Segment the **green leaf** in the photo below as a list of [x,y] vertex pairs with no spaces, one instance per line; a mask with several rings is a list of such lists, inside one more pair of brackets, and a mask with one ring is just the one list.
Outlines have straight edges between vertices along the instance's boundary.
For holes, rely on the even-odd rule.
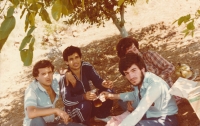
[[7,13],[7,17],[12,17],[13,16],[14,10],[15,9],[12,5],[8,10]]
[[63,5],[62,9],[62,13],[65,15],[69,15],[69,13],[66,7],[66,6]]
[[26,0],[28,4],[37,3],[39,1],[37,0]]
[[44,19],[47,23],[51,24],[52,23],[49,16],[48,12],[43,8],[42,8],[39,15],[40,15],[43,21]]
[[191,17],[189,13],[187,16],[184,16],[184,23],[188,22],[189,21]]
[[194,23],[194,21],[191,22],[187,24],[187,29],[192,30],[196,29],[195,28]]
[[28,18],[31,26],[35,26],[35,13],[33,11],[31,14],[30,12],[29,18]]
[[190,31],[187,29],[186,29],[182,31],[182,33],[186,33]]
[[10,2],[12,2],[15,6],[15,7],[19,5],[19,0],[10,0]]
[[200,15],[200,10],[198,10],[197,11]]
[[28,28],[29,24],[29,19],[30,13],[27,13],[25,21],[25,32]]
[[19,51],[22,51],[31,40],[33,38],[32,35],[28,35],[30,36],[27,36],[23,39],[19,49]]
[[60,1],[61,0],[55,0],[57,1],[53,4],[52,11],[51,9],[52,16],[54,19],[54,20],[58,21],[60,19],[62,10],[62,5]]
[[28,8],[31,10],[36,12],[37,14],[38,10],[38,5],[37,7],[36,3],[32,3],[34,4],[30,4],[32,5]]
[[82,0],[82,4],[81,2],[82,5],[82,8],[85,9],[84,0]]
[[180,17],[178,20],[178,25],[180,26],[184,20],[184,17]]
[[30,66],[32,62],[33,56],[33,51],[28,49],[23,49],[25,50],[21,50],[20,53],[21,59],[24,64],[24,66]]
[[124,2],[124,0],[119,0],[118,2],[118,6],[121,6]]
[[172,24],[176,23],[178,20],[175,20]]
[[33,37],[30,44],[29,45],[29,49],[33,51],[34,51],[34,48],[35,38]]
[[68,0],[64,0],[63,2],[62,0],[62,4],[64,7],[65,5],[68,12],[68,14],[72,13],[74,9],[74,7],[72,3],[73,2],[71,2]]
[[183,23],[181,22],[187,23],[190,19],[191,18],[189,13],[188,15],[180,17],[178,20],[178,24],[179,26]]
[[37,2],[37,8],[39,9],[45,6],[44,5],[44,4],[40,2]]
[[[0,53],[1,51],[1,50],[6,41],[8,37],[5,38],[0,40]],[[0,33],[1,35],[1,31]]]
[[14,17],[14,16],[6,18],[5,19],[2,23],[0,29],[0,40],[3,39],[7,38],[11,32],[14,28],[16,23],[16,21]]
[[30,30],[28,31],[27,36],[31,35],[31,34],[36,27],[35,26],[31,26]]
[[190,32],[186,32],[184,37],[186,37],[189,33]]
[[21,14],[20,19],[21,19],[24,14],[24,13],[26,9],[27,8],[24,8]]
[[194,31],[191,32],[192,38],[194,35]]

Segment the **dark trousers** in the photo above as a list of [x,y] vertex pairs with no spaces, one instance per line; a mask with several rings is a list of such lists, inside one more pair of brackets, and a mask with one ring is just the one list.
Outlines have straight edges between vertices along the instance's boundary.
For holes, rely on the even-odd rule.
[[[92,117],[95,116],[98,118],[105,118],[110,115],[110,111],[112,108],[113,104],[113,100],[111,100],[107,99],[105,102],[104,101],[100,107],[95,107],[93,103]],[[99,90],[99,94],[100,93],[103,91],[107,91],[113,93],[113,91],[109,89],[102,89],[104,90]]]
[[[74,122],[82,123],[88,126],[90,125],[90,119],[95,116],[99,118],[104,118],[110,115],[110,110],[111,110],[113,105],[113,101],[111,100],[106,100],[105,103],[104,101],[100,107],[95,107],[93,103],[93,101],[90,101],[86,100],[81,102],[75,106],[73,106],[73,109],[76,109],[80,111],[77,111],[76,116],[72,118]],[[107,91],[111,92],[110,90]],[[100,92],[102,91],[101,89]],[[66,107],[65,109],[67,109]]]
[[104,101],[100,107],[95,107],[93,104],[92,117],[96,116],[98,118],[105,118],[110,115],[110,111],[113,105],[113,101],[112,100],[108,100],[108,98],[105,102]]
[[90,120],[91,116],[92,108],[93,105],[91,101],[88,101],[87,100],[80,102],[80,103],[73,107],[73,109],[79,110],[77,111],[76,112],[76,116],[72,118],[74,122],[82,123],[88,126],[90,124]]

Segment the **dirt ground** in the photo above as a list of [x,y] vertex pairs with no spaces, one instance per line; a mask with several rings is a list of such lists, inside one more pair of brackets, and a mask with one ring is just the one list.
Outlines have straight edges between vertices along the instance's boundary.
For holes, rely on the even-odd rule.
[[[199,0],[193,0],[189,1],[185,0],[178,0],[175,2],[172,0],[161,0],[158,2],[155,0],[151,0],[148,5],[141,1],[134,8],[129,7],[127,10],[126,18],[126,27],[129,35],[137,39],[139,42],[141,50],[152,50],[157,52],[176,66],[178,62],[185,63],[195,69],[200,69],[199,59],[200,61],[200,33],[198,30],[200,26],[198,22],[196,26],[197,28],[194,37],[189,36],[184,38],[184,34],[181,33],[182,27],[177,27],[177,25],[172,25],[172,22],[180,16],[193,12],[200,7],[197,3],[200,3]],[[64,25],[62,31],[66,30],[62,35],[61,46],[58,47],[61,51],[69,45],[73,45],[81,47],[83,55],[83,60],[91,63],[102,77],[103,78],[108,78],[114,82],[116,92],[123,92],[131,90],[129,84],[120,74],[118,70],[118,62],[119,60],[116,54],[116,45],[121,37],[112,22],[108,21],[105,27],[86,26],[86,25],[70,27],[72,29],[66,29]],[[32,65],[28,67],[24,67],[19,57],[18,46],[12,43],[17,42],[23,37],[21,33],[17,34],[15,31],[11,36],[0,55],[0,110],[0,126],[21,126],[23,121],[24,115],[23,101],[24,97],[24,92],[26,88],[33,79],[31,73]],[[187,100],[185,98],[182,103],[178,105],[179,110],[178,113],[178,118],[181,126],[196,126],[200,125],[200,122]],[[41,45],[36,43],[36,48],[34,52],[34,57],[33,64],[40,59],[46,58],[51,48],[49,45]],[[118,115],[122,113],[122,111],[115,100],[111,114],[112,115]],[[53,60],[53,64],[58,68],[63,66],[59,58]],[[98,123],[91,120],[92,126],[104,126],[106,123]],[[43,30],[37,29],[42,32],[35,36],[42,41]],[[62,103],[60,100],[57,106],[62,108]],[[174,81],[178,78],[173,74],[172,76]],[[77,36],[73,36],[73,31],[77,32]],[[59,26],[63,26],[59,24]]]

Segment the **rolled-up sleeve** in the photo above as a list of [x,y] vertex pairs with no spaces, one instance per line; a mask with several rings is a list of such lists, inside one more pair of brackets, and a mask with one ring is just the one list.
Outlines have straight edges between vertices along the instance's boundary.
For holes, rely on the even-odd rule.
[[120,93],[120,99],[124,101],[124,102],[127,101],[133,101],[137,100],[136,95],[134,91],[130,92],[124,93]]
[[29,89],[28,87],[25,92],[25,96],[24,100],[25,98],[24,103],[24,107],[27,108],[29,106],[37,106],[37,97],[34,91],[34,90],[29,87]]
[[[146,92],[139,103],[136,109],[121,122],[119,126],[135,126],[142,118],[149,108],[158,97],[160,97],[161,93],[161,89],[160,89],[161,87],[160,86],[156,86],[153,84],[148,87]],[[125,95],[120,95],[120,98],[126,99],[130,99],[128,95],[127,96]]]

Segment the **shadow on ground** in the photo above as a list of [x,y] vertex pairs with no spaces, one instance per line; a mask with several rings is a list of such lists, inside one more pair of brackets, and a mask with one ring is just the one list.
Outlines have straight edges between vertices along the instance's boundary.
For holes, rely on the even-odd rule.
[[[157,52],[169,61],[175,65],[179,62],[187,64],[194,68],[200,68],[199,59],[200,61],[200,52],[198,51],[200,47],[200,44],[197,40],[200,38],[190,39],[186,40],[188,41],[183,41],[183,35],[181,35],[176,31],[175,27],[170,26],[166,26],[163,22],[159,22],[161,23],[154,24],[144,28],[136,30],[130,30],[129,35],[137,39],[139,42],[141,50],[145,51],[146,50],[152,50]],[[119,60],[116,54],[116,47],[117,43],[121,37],[117,35],[116,35],[100,40],[91,42],[91,43],[83,47],[81,47],[83,55],[83,60],[90,62],[101,76],[101,77],[105,79],[107,78],[113,81],[115,86],[115,91],[119,93],[120,92],[130,91],[130,85],[120,74],[118,70],[118,62]],[[21,126],[24,116],[23,102],[24,92],[25,88],[24,88],[17,92],[11,92],[14,94],[19,94],[20,91],[19,99],[14,100],[11,104],[12,109],[8,110],[4,110],[0,113],[5,113],[3,117],[0,117],[1,119],[0,123],[4,126],[10,126],[12,125],[17,126]],[[180,121],[180,126],[196,126],[199,122],[197,117],[187,100],[183,100],[185,101],[179,105],[179,109],[178,118]],[[117,104],[116,100],[110,115],[117,115],[122,113],[122,111]],[[94,126],[104,126],[106,123],[98,123],[91,121]],[[60,100],[57,106],[62,107],[62,103]],[[172,75],[174,81],[177,79],[175,75]],[[58,64],[54,64],[55,66],[59,66]],[[59,67],[64,67],[63,65]]]

